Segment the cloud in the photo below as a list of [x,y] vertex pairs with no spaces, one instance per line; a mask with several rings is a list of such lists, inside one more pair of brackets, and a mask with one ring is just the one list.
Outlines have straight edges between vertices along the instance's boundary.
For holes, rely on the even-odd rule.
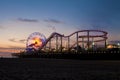
[[26,39],[22,39],[17,42],[24,43],[25,43]]
[[6,28],[1,25],[0,26],[0,29],[3,29]]
[[24,22],[35,22],[33,23],[38,22],[40,22],[36,19],[28,19],[22,18],[18,18],[17,21]]
[[44,22],[52,23],[59,24],[64,24],[64,22],[59,20],[53,19],[45,19]]
[[10,40],[8,41],[20,43],[25,43],[26,40],[25,39],[21,39],[19,40],[15,38],[11,38],[12,39],[8,39]]
[[14,46],[8,45],[9,48],[7,49],[23,49],[24,51],[25,47],[18,46]]
[[9,41],[14,42],[16,42],[16,39],[14,38],[10,39],[9,40]]

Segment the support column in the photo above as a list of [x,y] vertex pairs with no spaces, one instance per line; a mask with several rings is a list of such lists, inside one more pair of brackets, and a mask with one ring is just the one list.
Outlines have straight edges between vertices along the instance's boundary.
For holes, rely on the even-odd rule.
[[89,37],[89,31],[87,31],[87,36],[88,40],[87,42],[88,50],[90,48],[90,44]]
[[84,38],[82,36],[82,47],[84,50]]
[[60,47],[61,50],[60,50],[62,53],[62,35],[61,38],[61,47],[60,45],[61,49]]
[[70,44],[70,38],[68,36],[68,50],[69,52]]
[[51,40],[50,38],[49,45],[49,51],[51,51]]
[[58,36],[56,34],[56,51],[58,51]]
[[92,36],[92,49],[94,50],[95,43],[94,42],[94,38]]
[[105,40],[105,50],[107,47],[107,37]]
[[77,48],[77,53],[78,51],[78,45],[79,47],[78,40],[78,32],[77,31],[76,36]]
[[46,52],[46,46],[45,44],[44,49]]

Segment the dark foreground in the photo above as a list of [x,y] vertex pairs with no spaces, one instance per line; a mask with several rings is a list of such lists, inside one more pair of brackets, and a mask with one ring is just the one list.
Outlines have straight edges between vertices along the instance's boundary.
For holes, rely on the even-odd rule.
[[31,58],[21,58],[7,59],[1,58],[0,61],[0,80],[120,80],[120,61],[114,60],[109,61],[107,60],[80,60],[56,59],[49,59]]

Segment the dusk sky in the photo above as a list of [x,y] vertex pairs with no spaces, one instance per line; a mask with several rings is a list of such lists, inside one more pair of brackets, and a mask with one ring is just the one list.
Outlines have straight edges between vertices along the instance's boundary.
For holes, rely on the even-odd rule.
[[119,42],[120,40],[120,0],[0,0],[0,43],[0,47],[9,48],[21,47],[25,47],[25,41],[30,34],[34,32],[38,32],[42,33],[47,37],[49,37],[50,34],[55,31],[62,34],[67,35],[75,31],[79,30],[94,29],[107,31],[109,33],[108,38],[109,41],[115,41]]

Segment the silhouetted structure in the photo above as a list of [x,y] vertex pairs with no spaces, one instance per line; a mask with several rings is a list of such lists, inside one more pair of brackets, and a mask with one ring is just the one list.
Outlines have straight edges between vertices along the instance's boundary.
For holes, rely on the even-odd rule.
[[[45,44],[42,45],[39,50],[44,50],[45,52],[47,47],[49,52],[50,51],[51,51],[53,47],[55,50],[56,51],[60,50],[58,51],[62,52],[65,47],[65,50],[70,51],[74,49],[77,51],[79,50],[79,46],[81,46],[82,50],[83,49],[89,50],[90,48],[94,48],[96,43],[101,42],[105,44],[103,44],[106,49],[106,47],[107,43],[106,45],[107,35],[108,33],[104,31],[98,30],[80,30],[82,31],[78,31],[74,32],[71,34],[67,36],[65,36],[61,34],[55,32],[50,35],[46,41]],[[74,48],[75,47],[77,48]]]
[[[19,53],[15,53],[11,54],[14,56],[23,57],[30,57],[42,58],[40,57],[49,58],[53,58],[76,59],[101,59],[103,60],[108,59],[112,60],[113,58],[114,60],[116,59],[118,60],[120,56],[120,48],[107,48],[107,45],[106,40],[108,39],[107,36],[108,33],[104,31],[98,30],[80,30],[82,31],[77,31],[67,36],[60,34],[55,32],[50,35],[47,39],[43,39],[37,40],[42,37],[38,36],[37,38],[33,36],[32,39],[31,37],[33,43],[29,43],[29,45],[27,49],[31,49],[32,50],[27,50],[24,52]],[[102,48],[98,43],[101,42],[100,44],[103,44]],[[37,45],[37,49],[35,48],[36,46]],[[38,45],[39,42],[40,45]],[[36,34],[35,32],[34,34]],[[37,34],[39,34],[38,32]],[[28,39],[30,39],[29,37]]]

